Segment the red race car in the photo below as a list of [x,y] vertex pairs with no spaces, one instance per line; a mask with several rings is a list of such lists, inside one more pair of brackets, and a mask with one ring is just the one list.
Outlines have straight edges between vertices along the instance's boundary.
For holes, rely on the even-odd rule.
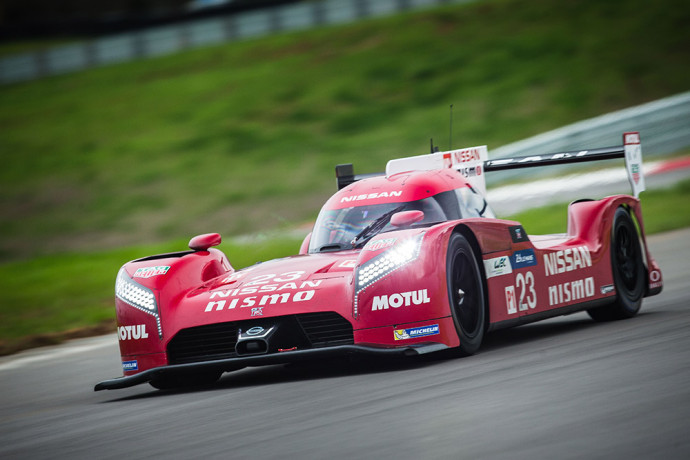
[[[584,310],[596,321],[630,318],[639,311],[643,297],[660,293],[663,275],[647,247],[638,193],[644,189],[639,133],[624,133],[624,146],[489,161],[485,146],[441,152],[389,161],[385,174],[354,176],[351,164],[335,167],[339,190],[326,203],[297,255],[234,270],[225,255],[214,247],[222,241],[219,234],[204,234],[191,239],[188,251],[146,257],[125,264],[118,272],[115,289],[118,332],[124,376],[96,384],[95,390],[123,388],[146,382],[160,389],[214,382],[225,372],[247,367],[350,354],[411,356],[452,348],[462,356],[476,353],[486,332]],[[579,200],[569,204],[567,234],[528,235],[518,222],[496,219],[485,199],[484,175],[490,171],[624,157],[635,196],[617,195],[598,200]]]

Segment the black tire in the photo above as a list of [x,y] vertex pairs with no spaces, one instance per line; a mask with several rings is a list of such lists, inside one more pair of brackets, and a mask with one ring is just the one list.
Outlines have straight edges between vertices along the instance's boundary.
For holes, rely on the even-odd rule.
[[153,387],[160,390],[178,389],[195,387],[209,385],[214,383],[222,376],[222,371],[204,371],[206,372],[194,373],[176,374],[157,377],[150,381],[149,384]]
[[640,309],[645,289],[646,276],[641,247],[636,228],[628,212],[623,208],[619,206],[614,215],[611,238],[611,260],[616,296],[614,303],[594,309],[587,310],[589,314],[595,321],[609,321],[630,318],[636,315]]
[[480,268],[476,257],[467,239],[462,234],[454,233],[449,240],[446,263],[447,285],[450,308],[460,342],[457,352],[460,356],[468,356],[476,353],[480,346],[484,335],[486,318],[484,285]]

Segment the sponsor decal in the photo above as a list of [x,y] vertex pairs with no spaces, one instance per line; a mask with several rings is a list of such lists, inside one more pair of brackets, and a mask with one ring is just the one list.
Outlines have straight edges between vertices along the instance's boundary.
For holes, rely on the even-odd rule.
[[402,195],[402,191],[393,191],[389,192],[385,192],[365,194],[341,197],[341,203],[346,202],[368,200],[384,198],[388,198],[399,197]]
[[624,136],[624,144],[640,144],[640,137],[638,132],[632,132],[630,133],[625,133]]
[[145,267],[137,269],[133,276],[133,277],[144,278],[150,278],[154,276],[163,275],[167,273],[171,266],[153,266],[151,267]]
[[389,238],[373,241],[371,241],[364,246],[363,250],[373,251],[377,251],[394,245],[397,239],[398,238]]
[[137,360],[132,360],[130,361],[124,361],[122,362],[122,366],[124,371],[134,371],[138,370],[138,364]]
[[464,163],[481,162],[481,156],[482,148],[475,147],[446,152],[443,155],[443,168],[453,168],[460,172],[466,178],[481,176],[482,174],[482,165],[478,164],[470,166],[460,166]]
[[427,294],[427,289],[422,290],[411,291],[387,295],[375,296],[372,303],[372,311],[388,309],[389,308],[397,308],[405,306],[428,304],[431,300]]
[[512,268],[510,258],[507,256],[502,256],[500,257],[484,260],[484,265],[487,278],[504,275],[512,273]]
[[271,292],[290,291],[301,289],[318,287],[321,284],[322,280],[317,280],[311,281],[307,280],[300,283],[291,282],[283,284],[267,284],[259,286],[248,286],[235,289],[218,290],[210,292],[210,299],[219,298],[224,298],[240,296],[250,294],[259,294]]
[[140,325],[121,326],[117,328],[118,337],[120,341],[131,340],[136,340],[148,338],[149,336],[146,330],[146,324],[138,324]]
[[563,304],[593,297],[595,293],[595,285],[593,276],[587,278],[559,284],[553,286],[549,286],[548,290],[549,294],[549,305],[551,306]]
[[631,169],[634,182],[637,184],[639,183],[640,178],[639,169],[639,165],[637,164],[633,164],[632,166],[631,164]]
[[463,175],[463,176],[467,178],[479,176],[482,174],[482,169],[481,165],[475,165],[477,166],[455,168]]
[[470,148],[455,150],[451,152],[453,156],[454,163],[462,163],[481,160],[480,149],[476,147],[472,147],[474,148]]
[[440,331],[439,324],[434,325],[404,329],[394,329],[394,340],[405,340],[414,338],[434,335],[438,335]]
[[649,276],[650,284],[649,282],[649,287],[650,289],[654,289],[658,288],[662,286],[661,279],[661,275],[660,271],[656,270],[654,270],[650,272]]
[[[249,296],[242,298],[232,298],[228,300],[210,301],[205,308],[205,312],[228,310],[233,309],[237,307],[242,308],[271,305],[302,302],[311,300],[315,294],[316,290],[306,290],[292,293],[269,294],[261,296]],[[217,290],[214,294],[218,292]]]
[[343,268],[352,268],[356,267],[357,262],[356,259],[349,259],[351,260],[346,260],[342,262],[338,265],[338,267]]
[[601,294],[607,294],[614,291],[615,289],[614,285],[604,285],[606,286],[602,286],[600,289]]
[[263,316],[263,307],[255,307],[251,309],[251,315],[252,317],[257,316]]
[[515,243],[530,241],[525,231],[521,225],[516,226],[510,226],[509,229],[511,236],[511,240]]
[[570,153],[568,152],[551,154],[543,156],[539,155],[527,157],[508,158],[491,160],[489,164],[492,166],[533,163],[540,162],[547,160],[554,160],[570,158],[577,158],[589,155],[591,153],[587,150],[583,150],[576,153]]
[[544,255],[544,263],[546,276],[568,272],[592,266],[591,254],[586,246],[580,246],[573,248],[553,252]]
[[519,251],[512,253],[511,260],[512,268],[516,270],[522,268],[537,265],[537,259],[535,253],[533,249],[528,249]]
[[452,157],[450,152],[445,152],[443,155],[443,168],[452,168]]
[[644,178],[642,174],[642,155],[641,150],[640,137],[638,132],[631,132],[623,134],[626,168],[632,188],[634,197],[638,197],[640,192],[645,190]]
[[515,286],[507,286],[505,289],[505,293],[507,309],[508,314],[513,314],[517,313],[517,307],[515,291]]

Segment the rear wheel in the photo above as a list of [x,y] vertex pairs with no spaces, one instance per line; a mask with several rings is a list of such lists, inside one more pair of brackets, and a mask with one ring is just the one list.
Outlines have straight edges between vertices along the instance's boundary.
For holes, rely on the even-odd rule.
[[485,312],[485,298],[481,271],[476,257],[468,241],[463,235],[455,233],[451,236],[448,246],[446,265],[448,295],[452,315],[460,342],[458,353],[462,356],[472,355],[479,349],[484,335],[486,317]]
[[620,207],[615,212],[611,238],[611,257],[612,269],[616,294],[616,299],[613,304],[594,309],[588,310],[589,315],[596,321],[608,321],[634,317],[640,309],[645,288],[646,273],[642,256],[642,251],[637,231],[630,215],[624,208]]
[[221,371],[206,371],[204,372],[168,375],[157,377],[150,381],[149,384],[155,388],[160,390],[164,390],[180,388],[187,388],[208,385],[216,382],[221,377],[222,373]]

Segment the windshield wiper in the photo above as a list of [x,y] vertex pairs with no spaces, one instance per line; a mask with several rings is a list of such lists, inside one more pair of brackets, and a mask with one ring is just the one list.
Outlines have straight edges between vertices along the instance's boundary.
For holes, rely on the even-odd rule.
[[392,215],[402,210],[407,204],[403,204],[387,212],[380,216],[364,228],[355,236],[351,242],[353,249],[365,243],[381,231],[388,223]]

